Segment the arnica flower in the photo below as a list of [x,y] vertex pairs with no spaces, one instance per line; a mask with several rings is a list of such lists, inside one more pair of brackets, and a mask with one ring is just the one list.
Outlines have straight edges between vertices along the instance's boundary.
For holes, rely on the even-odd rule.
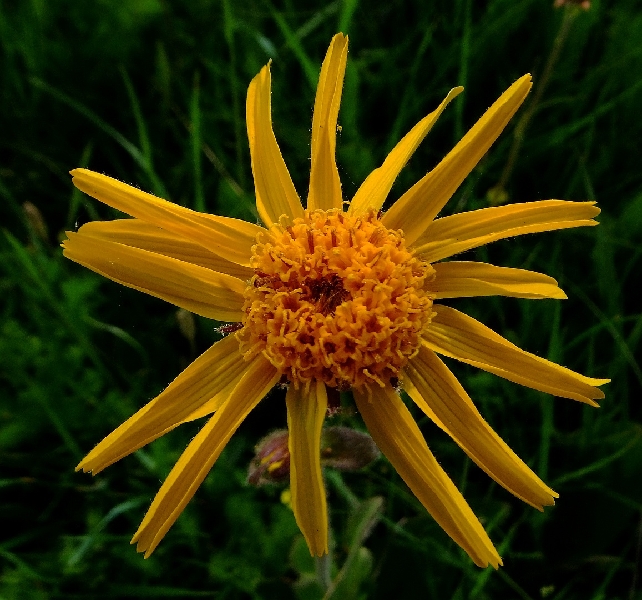
[[588,378],[522,350],[472,318],[440,302],[448,298],[496,295],[533,299],[566,297],[554,279],[539,273],[475,262],[445,261],[452,256],[500,239],[531,233],[597,224],[595,203],[549,200],[486,208],[437,219],[438,213],[493,143],[531,89],[531,76],[525,75],[508,88],[454,148],[434,169],[407,191],[385,213],[381,210],[395,179],[449,102],[464,89],[455,88],[394,147],[381,166],[368,176],[349,203],[345,202],[335,159],[337,122],[347,55],[347,36],[334,36],[322,66],[313,112],[310,185],[305,209],[295,189],[272,130],[270,63],[251,81],[247,96],[247,126],[258,213],[263,225],[192,211],[85,168],[72,171],[75,187],[134,219],[87,223],[63,243],[65,256],[111,279],[217,321],[238,323],[238,327],[195,360],[161,393],[97,445],[77,467],[95,474],[183,423],[212,415],[183,453],[159,491],[132,541],[148,557],[176,520],[246,416],[278,381],[289,382],[286,395],[292,510],[313,556],[328,552],[328,517],[320,457],[321,434],[329,396],[351,389],[358,410],[372,438],[428,512],[479,566],[500,565],[502,560],[479,521],[433,455],[398,391],[399,387],[492,478],[517,497],[538,509],[553,504],[557,494],[538,478],[489,427],[453,374],[437,355],[451,357],[531,388],[593,405],[604,395],[597,387],[609,380]]

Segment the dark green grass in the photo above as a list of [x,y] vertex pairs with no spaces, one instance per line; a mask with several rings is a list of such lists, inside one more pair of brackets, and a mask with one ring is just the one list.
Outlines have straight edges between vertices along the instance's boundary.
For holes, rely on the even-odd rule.
[[[100,439],[157,393],[216,338],[215,323],[177,313],[173,307],[103,279],[62,258],[58,243],[65,229],[116,213],[72,189],[68,170],[83,165],[198,210],[256,220],[244,120],[245,91],[251,78],[272,57],[274,129],[300,195],[307,192],[311,111],[318,69],[331,36],[340,29],[351,36],[337,153],[347,198],[399,138],[458,84],[467,89],[445,113],[393,188],[394,199],[435,164],[507,86],[524,73],[533,72],[536,88],[510,126],[448,204],[447,213],[487,206],[490,191],[501,181],[510,201],[556,198],[598,201],[602,210],[598,228],[543,234],[496,243],[467,257],[546,272],[558,279],[570,298],[563,302],[491,298],[451,302],[525,348],[589,375],[612,378],[600,410],[541,394],[458,364],[450,364],[486,418],[523,459],[561,494],[557,505],[540,514],[495,485],[448,439],[416,412],[429,443],[485,525],[506,563],[499,571],[477,569],[433,522],[384,459],[356,474],[327,473],[337,568],[349,562],[337,598],[633,599],[642,597],[640,554],[642,535],[642,394],[640,281],[642,277],[642,13],[637,0],[593,1],[591,9],[572,18],[543,0],[335,2],[255,1],[130,2],[16,1],[0,0],[0,598],[119,598],[128,597],[317,598],[312,566],[289,509],[280,502],[281,488],[249,488],[244,473],[256,441],[285,422],[283,392],[275,389],[240,429],[195,497],[152,557],[146,561],[127,544],[156,491],[199,424],[186,425],[94,477],[72,472],[75,465]],[[531,114],[514,167],[507,169],[515,125]],[[333,422],[361,426],[359,417],[348,409]]]

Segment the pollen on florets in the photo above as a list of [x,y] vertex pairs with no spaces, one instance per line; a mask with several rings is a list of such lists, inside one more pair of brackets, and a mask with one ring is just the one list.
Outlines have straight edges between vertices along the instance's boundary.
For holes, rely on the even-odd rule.
[[330,387],[345,389],[372,384],[382,386],[398,377],[403,366],[418,351],[421,333],[431,320],[432,298],[423,285],[434,277],[434,269],[406,248],[402,232],[387,229],[374,212],[357,217],[334,210],[305,211],[303,217],[290,222],[283,218],[280,223],[258,237],[250,263],[255,273],[245,291],[243,327],[236,333],[242,354],[249,360],[261,352],[292,383],[298,385],[321,379]]

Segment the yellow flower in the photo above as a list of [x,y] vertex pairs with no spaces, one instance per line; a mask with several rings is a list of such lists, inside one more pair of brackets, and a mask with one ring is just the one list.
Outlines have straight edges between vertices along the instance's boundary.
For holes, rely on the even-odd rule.
[[321,69],[312,122],[311,169],[307,209],[302,206],[274,136],[271,119],[269,63],[250,83],[247,98],[247,125],[258,213],[265,227],[234,219],[195,212],[83,168],[72,171],[74,184],[85,193],[135,218],[85,224],[62,244],[67,257],[115,281],[163,299],[202,316],[239,324],[239,330],[215,343],[155,398],[96,446],[77,467],[94,474],[186,421],[213,414],[171,470],[132,541],[148,557],[180,514],[241,422],[279,380],[289,381],[286,397],[291,467],[291,506],[312,554],[321,555],[328,551],[326,499],[320,463],[320,436],[328,403],[327,389],[352,390],[359,411],[373,439],[430,514],[479,566],[501,565],[501,559],[477,518],[431,453],[419,429],[396,390],[397,385],[487,473],[510,492],[536,508],[552,505],[557,494],[540,480],[491,429],[438,354],[452,357],[528,387],[593,405],[604,394],[596,388],[609,380],[589,378],[523,351],[477,321],[437,301],[454,297],[500,295],[534,299],[566,297],[553,278],[538,273],[474,262],[438,261],[494,241],[523,234],[596,224],[594,203],[550,200],[482,209],[436,219],[439,212],[501,132],[532,87],[529,74],[517,80],[491,107],[440,164],[405,193],[385,214],[380,211],[398,174],[446,106],[463,88],[454,88],[436,110],[420,121],[365,180],[349,204],[344,203],[335,157],[337,121],[347,54],[347,36],[334,36]]

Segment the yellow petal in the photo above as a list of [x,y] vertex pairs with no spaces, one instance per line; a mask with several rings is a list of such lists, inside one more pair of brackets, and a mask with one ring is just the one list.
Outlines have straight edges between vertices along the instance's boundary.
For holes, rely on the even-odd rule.
[[418,427],[403,402],[393,389],[374,388],[370,399],[367,393],[353,390],[357,406],[374,441],[421,503],[451,538],[463,548],[478,566],[485,567],[490,564],[496,568],[502,564],[501,559],[480,523],[460,493],[432,455]]
[[320,462],[321,444],[321,433],[327,407],[327,396],[324,382],[318,381],[312,383],[308,392],[303,385],[297,389],[291,384],[286,395],[289,436],[291,501],[296,521],[304,536],[313,557],[328,553],[328,541],[326,497]]
[[590,378],[524,351],[474,319],[450,307],[433,305],[434,314],[431,323],[423,335],[424,344],[437,353],[448,356],[490,372],[516,383],[558,396],[574,399],[594,406],[598,406],[594,399],[604,398],[603,392],[595,387],[609,382],[611,380]]
[[383,222],[386,227],[393,229],[403,229],[408,246],[418,239],[497,138],[513,115],[522,103],[532,86],[530,75],[525,75],[514,83],[486,112],[442,161],[429,173],[418,182],[399,199],[386,214]]
[[241,321],[243,316],[242,307],[244,301],[243,294],[246,284],[235,277],[212,271],[203,267],[177,260],[169,257],[78,233],[67,232],[68,239],[63,242],[63,254],[68,258],[114,281],[162,299],[187,310],[206,317],[222,321]]
[[[230,395],[245,372],[247,365],[247,361],[239,362],[235,351],[231,354],[235,362],[230,368],[230,372],[226,374],[226,379],[233,378],[212,397],[186,416],[178,423],[179,425],[184,423],[193,421],[209,415],[216,411]],[[167,429],[162,435],[170,430]],[[233,338],[233,335],[227,336]]]
[[89,222],[80,228],[79,233],[160,254],[236,277],[244,281],[249,280],[254,273],[252,269],[239,265],[211,252],[206,248],[186,238],[155,226],[139,219],[117,219],[119,220]]
[[497,295],[533,299],[551,298],[566,299],[564,292],[559,288],[555,279],[543,274],[526,270],[501,267],[479,262],[461,262],[453,261],[434,264],[435,278],[426,284],[426,289],[432,293],[435,299]]
[[471,400],[457,380],[442,361],[429,348],[421,348],[419,352],[405,368],[404,389],[427,416],[448,434],[466,453],[479,466],[491,477],[511,493],[539,510],[544,506],[554,504],[554,498],[559,496],[538,478],[530,469],[505,443],[492,429],[476,409]]
[[173,468],[152,503],[131,543],[137,543],[137,551],[145,553],[145,559],[150,555],[176,520],[206,476],[230,438],[248,414],[277,382],[280,376],[276,369],[260,354],[247,366],[247,370],[229,398],[211,418],[190,443]]
[[[372,210],[376,211],[380,210],[399,173],[428,133],[450,101],[463,91],[463,87],[458,87],[451,90],[436,110],[428,115],[412,128],[387,156],[382,166],[374,170],[366,179],[357,191],[350,204],[349,213],[355,215],[362,214]],[[386,215],[383,222],[387,227],[396,229],[387,225],[389,221],[394,222],[394,212],[392,219]]]
[[81,461],[76,470],[91,471],[94,475],[113,463],[154,440],[179,424],[192,419],[197,412],[202,413],[204,409],[214,413],[227,398],[232,386],[236,385],[248,367],[238,349],[238,343],[234,336],[230,336],[217,342],[190,365],[158,396],[147,404],[104,439]]
[[592,219],[601,211],[591,202],[573,202],[557,200],[546,200],[481,209],[457,214],[434,220],[413,247],[426,261],[433,262],[504,238],[527,234],[583,226],[593,226],[599,224]]
[[270,65],[269,62],[251,82],[248,89],[246,105],[246,116],[252,169],[254,178],[257,208],[261,220],[268,226],[278,222],[280,217],[284,214],[292,218],[303,217],[303,209],[282,156],[272,128],[271,111],[271,84]]
[[252,247],[256,242],[256,235],[264,229],[242,220],[196,212],[156,197],[109,177],[84,169],[71,170],[74,185],[83,192],[118,210],[197,243],[223,258],[241,265],[248,266]]
[[341,185],[335,157],[337,120],[340,104],[347,57],[348,37],[340,33],[334,36],[323,63],[317,88],[312,125],[310,188],[307,203],[308,209],[342,209],[342,200]]

